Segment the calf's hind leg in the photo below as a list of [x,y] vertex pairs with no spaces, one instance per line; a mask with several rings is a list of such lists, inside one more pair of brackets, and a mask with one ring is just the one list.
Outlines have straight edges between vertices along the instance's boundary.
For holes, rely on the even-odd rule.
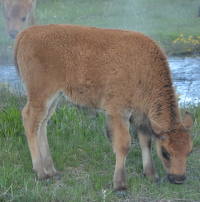
[[47,179],[55,175],[57,175],[57,173],[54,167],[52,159],[50,154],[49,149],[48,143],[46,135],[46,124],[48,120],[56,107],[57,101],[55,97],[54,100],[41,102],[32,102],[29,100],[22,112],[23,122],[31,155],[33,167],[33,169],[39,179]]
[[131,140],[129,132],[129,119],[125,120],[121,115],[117,115],[113,116],[108,114],[107,118],[107,122],[108,132],[111,134],[108,134],[112,143],[114,151],[116,155],[116,162],[113,182],[114,180],[114,190],[118,192],[118,191],[122,191],[127,190],[126,177],[125,165],[126,157],[128,153],[131,142]]
[[57,176],[58,174],[54,166],[52,158],[50,154],[50,152],[48,142],[46,129],[47,123],[49,119],[52,115],[55,110],[57,103],[59,99],[59,94],[55,96],[54,97],[54,98],[50,100],[49,99],[48,106],[48,110],[46,115],[42,122],[38,132],[38,138],[39,146],[41,154],[44,167],[44,168],[47,172],[49,177]]

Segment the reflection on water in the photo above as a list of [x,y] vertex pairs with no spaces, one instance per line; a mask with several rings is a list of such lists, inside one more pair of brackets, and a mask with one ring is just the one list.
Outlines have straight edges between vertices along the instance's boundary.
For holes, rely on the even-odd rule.
[[[168,59],[172,72],[173,79],[177,94],[180,94],[180,103],[184,103],[193,102],[197,103],[200,99],[200,91],[198,90],[200,85],[200,58],[187,57],[185,58],[176,57],[172,57]],[[3,82],[7,83],[8,82],[10,86],[21,86],[22,89],[22,83],[19,78],[16,72],[15,67],[11,66],[0,66],[0,81]]]

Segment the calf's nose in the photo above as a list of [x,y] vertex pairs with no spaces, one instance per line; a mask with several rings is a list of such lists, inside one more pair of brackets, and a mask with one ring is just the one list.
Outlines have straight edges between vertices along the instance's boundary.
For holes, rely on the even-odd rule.
[[186,174],[182,175],[168,174],[167,177],[168,175],[168,179],[171,183],[176,184],[183,184],[186,178]]

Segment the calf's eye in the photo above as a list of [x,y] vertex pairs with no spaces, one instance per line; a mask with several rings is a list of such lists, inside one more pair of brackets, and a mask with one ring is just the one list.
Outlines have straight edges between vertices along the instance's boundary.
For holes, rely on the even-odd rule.
[[162,154],[163,158],[166,158],[164,159],[169,160],[170,158],[170,156],[166,149],[163,147],[162,148]]

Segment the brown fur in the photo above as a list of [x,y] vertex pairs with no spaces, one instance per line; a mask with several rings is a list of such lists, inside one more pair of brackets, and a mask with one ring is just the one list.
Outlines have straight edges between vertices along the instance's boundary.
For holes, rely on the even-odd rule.
[[2,12],[4,17],[6,29],[6,34],[8,38],[10,38],[14,39],[19,32],[23,30],[26,25],[26,24],[31,25],[35,25],[36,23],[35,16],[34,16],[36,4],[36,0],[0,0],[0,1],[2,5]]
[[[139,32],[107,29],[103,29],[91,27],[67,25],[48,25],[44,26],[35,26],[28,28],[19,34],[16,40],[14,54],[15,64],[24,82],[28,97],[28,101],[22,113],[24,125],[30,149],[33,164],[33,168],[39,179],[45,179],[57,175],[49,150],[46,134],[46,127],[47,121],[55,109],[58,99],[61,94],[65,94],[69,100],[81,106],[89,107],[105,111],[107,119],[107,125],[109,136],[116,154],[116,163],[114,177],[114,190],[121,191],[127,189],[125,167],[125,160],[131,143],[131,139],[129,133],[129,124],[133,124],[138,134],[140,143],[142,150],[144,173],[150,179],[154,181],[158,181],[158,176],[156,172],[151,153],[151,138],[154,134],[157,145],[158,153],[168,174],[169,178],[172,183],[181,183],[185,180],[186,160],[192,148],[192,139],[189,131],[192,125],[192,119],[190,114],[186,113],[183,124],[181,120],[176,97],[172,84],[171,74],[165,54],[155,42],[148,37]],[[162,154],[162,150],[168,152],[166,155]],[[171,157],[167,160],[163,155]]]

